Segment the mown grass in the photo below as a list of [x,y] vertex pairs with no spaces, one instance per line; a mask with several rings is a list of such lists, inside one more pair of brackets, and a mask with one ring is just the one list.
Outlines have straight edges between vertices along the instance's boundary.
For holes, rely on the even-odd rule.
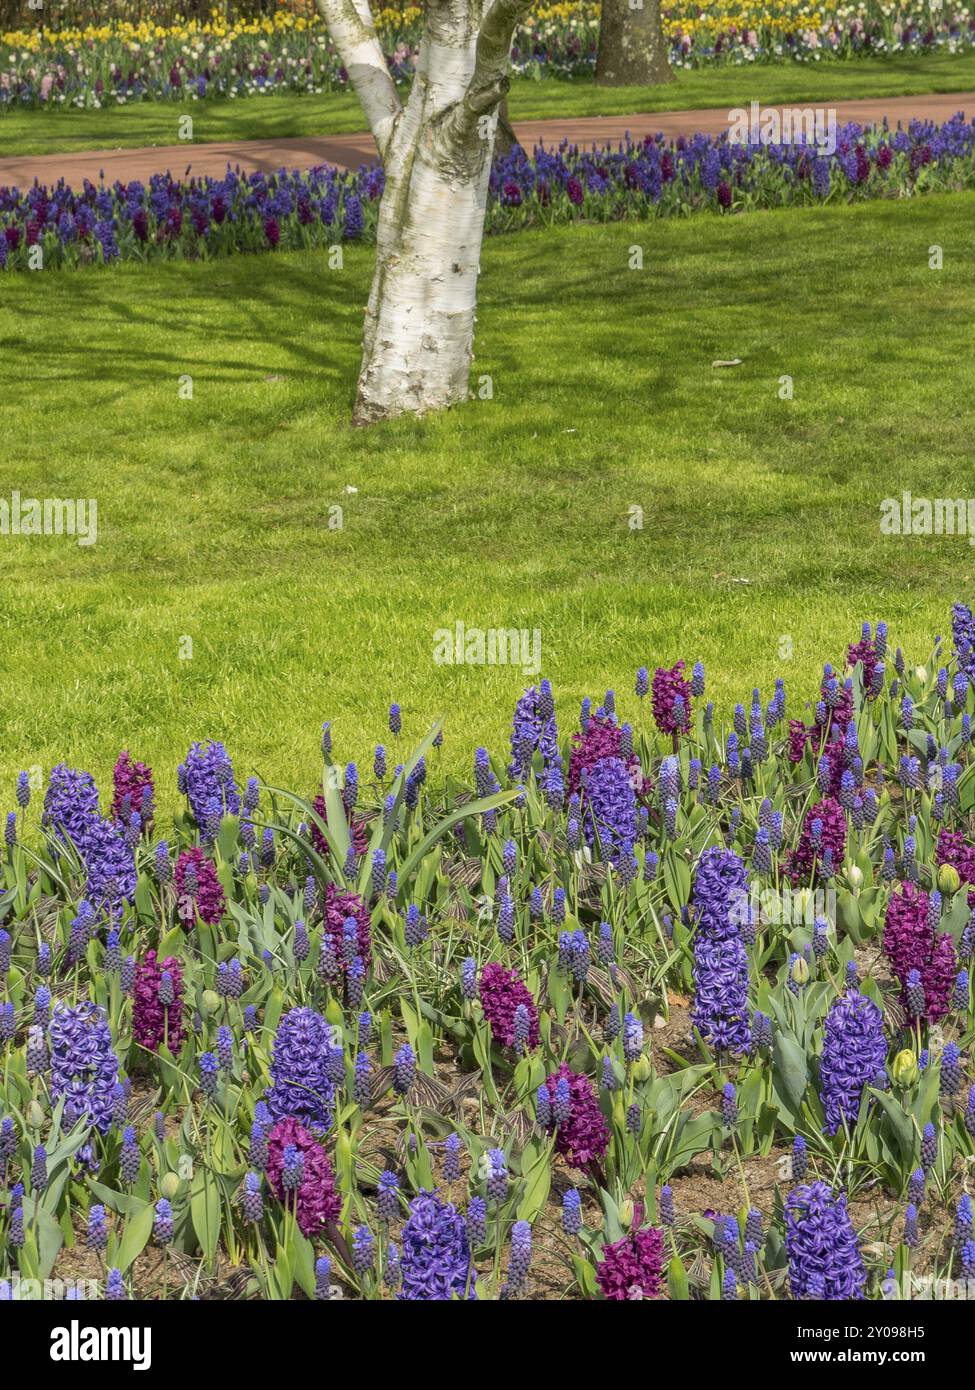
[[[752,99],[764,103],[803,102],[914,95],[975,89],[975,53],[956,56],[938,54],[915,58],[711,68],[678,73],[674,82],[658,87],[602,88],[588,79],[571,81],[514,79],[509,104],[513,120],[624,114],[682,109],[747,105]],[[294,94],[189,103],[148,102],[99,110],[53,109],[15,109],[0,115],[0,148],[7,156],[176,144],[180,117],[192,114],[195,143],[340,134],[363,130],[364,122],[359,103],[352,92],[334,92],[315,97]]]
[[[0,319],[5,455],[0,495],[97,497],[98,544],[82,549],[69,538],[0,538],[0,655],[4,687],[0,779],[11,805],[16,771],[65,758],[106,782],[122,745],[156,765],[163,798],[171,805],[175,767],[192,738],[224,737],[240,768],[304,790],[313,785],[319,721],[333,718],[338,756],[367,764],[391,699],[404,705],[404,743],[413,743],[437,713],[448,713],[444,763],[466,770],[477,742],[502,751],[512,706],[529,678],[509,667],[435,665],[434,631],[453,624],[538,629],[566,732],[582,697],[615,685],[629,713],[635,667],[703,658],[712,695],[726,707],[784,674],[794,714],[826,658],[837,661],[865,618],[885,617],[912,659],[923,659],[954,598],[970,595],[975,557],[964,539],[887,538],[879,532],[880,501],[888,495],[968,496],[973,462],[971,325],[975,314],[975,194],[902,203],[573,228],[493,239],[484,247],[475,375],[490,374],[495,395],[438,417],[357,431],[348,424],[371,253],[349,248],[343,272],[329,272],[323,254],[260,255],[217,262],[5,277]],[[629,247],[644,246],[645,270],[628,270]],[[931,245],[944,247],[944,270],[928,269]],[[794,400],[779,399],[779,377],[793,377]],[[344,507],[343,529],[328,529],[331,506]],[[193,400],[178,398],[182,375],[193,377]],[[644,508],[643,530],[630,529],[631,507]]]

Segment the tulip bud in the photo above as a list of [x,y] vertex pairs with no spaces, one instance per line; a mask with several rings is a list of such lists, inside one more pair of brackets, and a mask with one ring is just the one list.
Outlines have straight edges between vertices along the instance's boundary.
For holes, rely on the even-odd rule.
[[919,1070],[916,1057],[911,1049],[903,1049],[895,1056],[891,1069],[892,1077],[897,1085],[906,1088],[911,1086],[918,1080]]
[[648,1055],[644,1053],[634,1062],[632,1069],[633,1078],[638,1082],[645,1082],[650,1079],[652,1072],[652,1064]]
[[952,896],[957,892],[960,886],[960,876],[957,870],[952,864],[944,863],[938,870],[937,878],[938,888],[944,896]]
[[848,869],[847,878],[853,888],[858,889],[862,886],[864,877],[863,873],[858,865],[854,864]]
[[620,1224],[623,1230],[628,1231],[632,1226],[634,1218],[634,1202],[628,1198],[619,1204],[618,1212]]
[[176,1172],[170,1171],[163,1176],[160,1185],[160,1191],[163,1197],[171,1201],[175,1196],[178,1191],[180,1183],[180,1178]]
[[33,1099],[28,1107],[27,1116],[28,1122],[30,1127],[35,1130],[40,1129],[45,1120],[46,1114],[45,1108],[37,1099]]
[[220,997],[214,990],[204,990],[200,999],[200,1011],[204,1016],[208,1016],[216,1011],[220,1008]]
[[792,980],[798,985],[804,985],[808,983],[810,976],[809,966],[804,957],[798,956],[793,963],[791,971]]

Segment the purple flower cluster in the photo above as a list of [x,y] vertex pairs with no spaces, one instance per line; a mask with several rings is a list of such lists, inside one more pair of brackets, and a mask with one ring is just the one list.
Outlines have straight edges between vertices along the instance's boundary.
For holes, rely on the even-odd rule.
[[697,922],[693,945],[694,955],[693,979],[695,988],[692,1019],[703,1040],[715,1050],[741,1053],[747,1050],[751,1036],[748,1013],[749,972],[747,955],[741,932],[743,905],[747,903],[747,873],[741,859],[732,852],[715,847],[705,851],[699,862],[694,887],[694,903]]
[[329,1077],[329,1063],[332,1050],[332,1030],[321,1015],[306,1006],[288,1011],[280,1020],[274,1039],[270,1069],[271,1084],[266,1093],[269,1110],[276,1119],[292,1117],[306,1122],[316,1128],[326,1129],[331,1125],[334,1086]]
[[469,1300],[476,1299],[476,1273],[472,1261],[466,1221],[451,1203],[443,1201],[434,1193],[422,1191],[410,1203],[410,1215],[402,1230],[401,1270],[403,1283],[397,1298],[406,1301],[448,1301],[456,1297]]
[[886,1086],[886,1067],[887,1047],[881,1011],[867,996],[851,990],[834,1002],[825,1020],[822,1057],[820,1062],[821,1098],[824,1106],[827,1132],[832,1136],[844,1122],[851,1127],[856,1123],[864,1086],[872,1085],[882,1089]]
[[[847,125],[838,132],[836,151],[830,156],[801,144],[732,144],[727,134],[666,140],[662,135],[588,151],[565,143],[557,150],[535,149],[530,155],[519,148],[495,161],[490,178],[487,230],[498,231],[556,222],[684,215],[695,210],[722,212],[795,204],[820,204],[831,195],[857,199],[971,187],[975,181],[975,124],[959,115],[941,125],[913,120],[905,131]],[[85,182],[80,192],[64,184],[0,190],[0,268],[27,269],[32,246],[43,246],[45,267],[109,264],[120,259],[211,257],[241,251],[308,248],[373,234],[384,177],[379,166],[362,166],[354,174],[323,166],[307,171],[256,172],[246,176],[228,168],[225,177],[176,180],[168,173],[106,187]],[[671,731],[680,672],[661,685],[661,726]]]
[[649,1227],[631,1233],[614,1243],[603,1247],[601,1260],[596,1269],[596,1278],[604,1298],[611,1301],[656,1299],[661,1290],[661,1277],[663,1262],[663,1235],[657,1228]]
[[537,1006],[531,993],[515,970],[508,971],[500,963],[490,962],[482,971],[479,986],[480,1001],[486,1018],[491,1025],[493,1039],[507,1047],[514,1047],[516,1043],[516,1013],[520,1005],[526,1009],[528,1021],[527,1044],[529,1048],[537,1047],[540,1039]]
[[607,716],[596,716],[590,719],[584,732],[577,732],[572,736],[568,776],[568,790],[570,795],[581,793],[586,775],[603,760],[614,759],[625,763],[630,783],[634,790],[642,793],[645,788],[639,759],[634,753],[624,756],[622,729]]
[[845,1193],[837,1196],[822,1181],[795,1188],[785,1202],[786,1236],[790,1286],[794,1298],[836,1301],[863,1299],[866,1280],[866,1269],[848,1213]]
[[[593,1083],[583,1074],[573,1072],[567,1063],[562,1063],[558,1071],[547,1078],[541,1098],[549,1097],[548,1129],[557,1126],[556,1149],[571,1165],[582,1168],[602,1158],[609,1145],[609,1129],[600,1109]],[[567,1113],[560,1114],[557,1094],[560,1081],[565,1083]]]
[[559,762],[558,736],[551,685],[544,679],[539,686],[528,687],[518,701],[513,717],[511,737],[511,761],[508,771],[512,781],[519,782],[526,779],[535,750],[539,751],[546,766]]
[[[287,1116],[274,1123],[267,1135],[267,1175],[269,1188],[277,1199],[295,1205],[298,1227],[307,1238],[320,1235],[327,1223],[336,1221],[342,1207],[336,1190],[333,1170],[327,1154],[309,1131],[295,1117]],[[296,1193],[286,1190],[284,1179],[286,1151],[293,1150],[291,1158],[299,1154],[300,1180]]]
[[883,951],[901,985],[901,1002],[911,1016],[915,1017],[913,993],[908,990],[908,978],[912,971],[918,972],[923,993],[924,1018],[935,1023],[949,1011],[957,966],[954,942],[950,934],[937,932],[931,920],[929,895],[912,883],[904,883],[889,898],[883,936]]
[[[133,994],[132,1030],[135,1042],[154,1053],[164,1042],[173,1055],[178,1054],[185,1036],[182,1014],[182,973],[179,961],[171,956],[159,961],[155,950],[149,950],[137,969]],[[171,1001],[167,1004],[161,996],[164,972],[168,975],[171,987]]]
[[104,1010],[88,1000],[74,1006],[56,1004],[49,1027],[51,1097],[54,1102],[65,1099],[64,1122],[68,1128],[82,1118],[104,1135],[112,1125],[119,1081],[119,1063],[113,1047],[110,1027]]
[[601,856],[605,861],[615,862],[623,855],[630,855],[636,833],[636,818],[637,802],[629,769],[622,759],[616,757],[602,758],[586,772],[582,790],[583,828],[590,847],[599,846]]
[[119,920],[125,903],[133,900],[136,884],[136,871],[133,851],[120,827],[100,817],[98,790],[90,774],[70,769],[63,763],[52,769],[45,797],[42,823],[63,843],[73,845],[85,869],[87,877],[85,896],[96,914],[105,912],[114,923]]
[[97,786],[89,773],[68,768],[66,764],[62,763],[52,768],[44,799],[42,826],[50,829],[63,841],[68,841],[78,847],[88,823],[99,815],[99,796]]
[[183,927],[189,929],[195,925],[197,916],[207,925],[214,926],[220,922],[226,909],[226,898],[214,864],[199,847],[192,847],[182,850],[177,860],[174,877],[177,899],[177,912]]
[[239,815],[241,804],[231,760],[223,743],[211,741],[205,746],[196,741],[189,750],[185,762],[179,765],[177,781],[179,791],[187,796],[194,819],[202,829],[216,810],[218,815]]

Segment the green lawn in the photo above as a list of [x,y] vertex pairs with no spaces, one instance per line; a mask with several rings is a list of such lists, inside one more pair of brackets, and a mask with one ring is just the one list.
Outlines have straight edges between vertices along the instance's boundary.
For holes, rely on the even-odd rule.
[[[624,114],[678,109],[747,105],[752,99],[763,103],[827,101],[975,90],[975,53],[954,57],[945,54],[892,60],[827,61],[806,66],[787,64],[702,69],[679,74],[674,82],[661,87],[597,88],[592,81],[514,81],[509,105],[513,119]],[[364,121],[354,94],[335,92],[316,97],[289,95],[181,104],[152,102],[97,111],[57,110],[16,110],[0,116],[0,148],[7,156],[176,143],[178,120],[188,112],[193,117],[196,142],[330,135],[362,130]]]
[[[635,667],[702,657],[723,707],[784,674],[794,715],[825,659],[838,660],[864,618],[884,617],[912,659],[923,659],[954,598],[970,595],[975,557],[964,539],[887,539],[879,533],[880,500],[894,493],[967,497],[972,488],[975,195],[961,194],[906,203],[572,228],[492,239],[484,250],[475,374],[491,374],[495,396],[439,417],[356,431],[348,423],[371,253],[350,249],[344,272],[328,272],[322,254],[261,255],[218,262],[4,277],[0,345],[5,366],[3,494],[97,497],[99,542],[86,550],[69,538],[0,538],[0,658],[5,676],[1,784],[11,805],[16,770],[65,758],[105,781],[120,746],[153,763],[170,805],[175,767],[192,738],[224,737],[239,766],[305,789],[313,783],[319,721],[334,719],[337,755],[368,761],[392,698],[404,705],[404,740],[413,742],[437,712],[449,713],[444,762],[467,769],[476,742],[502,751],[511,710],[527,679],[511,667],[436,666],[433,632],[451,624],[539,629],[566,733],[581,697],[615,686],[628,713]],[[646,270],[627,269],[628,247],[645,246]],[[944,247],[944,270],[928,270],[928,246]],[[194,400],[178,400],[178,377],[193,377]],[[778,399],[781,375],[794,377],[795,400]],[[344,529],[327,528],[331,505],[344,506]],[[627,527],[632,505],[646,509],[643,530]],[[182,637],[193,638],[193,659],[179,660]],[[715,370],[713,360],[739,357],[741,367]]]

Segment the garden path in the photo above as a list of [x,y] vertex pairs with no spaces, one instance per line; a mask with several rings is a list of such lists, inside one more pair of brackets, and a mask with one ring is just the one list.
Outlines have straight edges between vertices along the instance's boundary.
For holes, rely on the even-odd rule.
[[[327,164],[352,169],[375,158],[375,146],[369,133],[320,137],[302,137],[251,141],[190,144],[33,156],[0,157],[0,186],[27,187],[36,179],[48,185],[62,178],[77,188],[85,178],[97,183],[103,170],[107,181],[147,180],[152,174],[168,170],[179,177],[189,168],[193,175],[221,176],[229,163],[246,173]],[[515,131],[526,149],[538,143],[553,147],[565,139],[587,147],[620,141],[628,131],[635,139],[660,132],[670,137],[697,133],[718,134],[729,127],[729,109],[718,108],[600,117],[574,117],[516,122]],[[955,93],[840,101],[827,108],[836,111],[837,122],[878,123],[885,117],[894,125],[917,117],[942,122],[962,110],[970,119],[975,115],[975,92]]]

